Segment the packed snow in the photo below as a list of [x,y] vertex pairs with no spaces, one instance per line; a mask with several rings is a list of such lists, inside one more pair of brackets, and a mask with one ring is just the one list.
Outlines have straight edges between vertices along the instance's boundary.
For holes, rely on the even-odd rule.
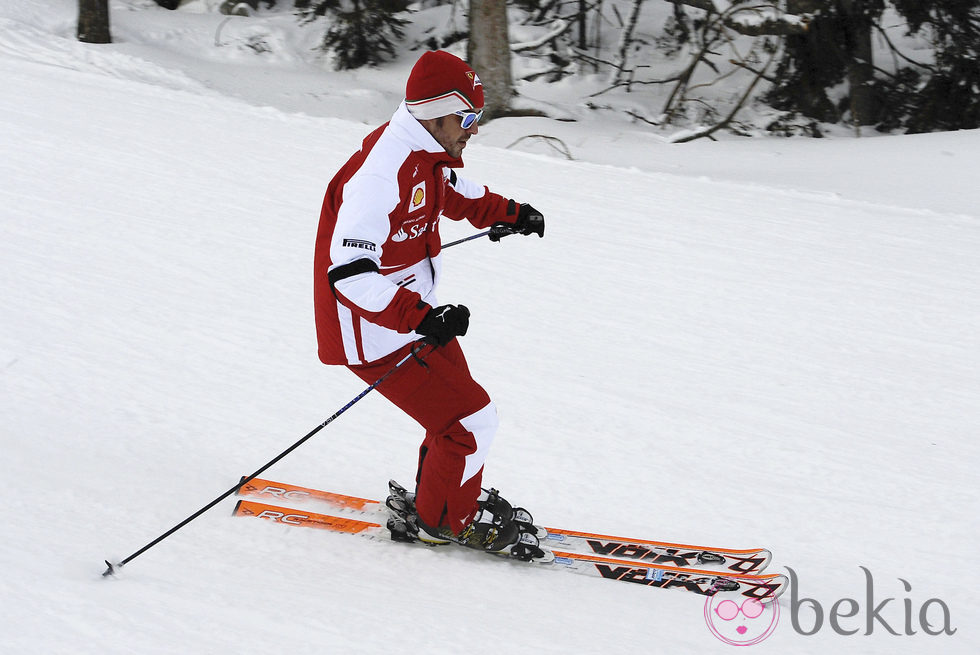
[[[457,549],[429,549],[233,518],[229,499],[104,580],[104,560],[127,556],[220,494],[327,418],[364,388],[356,377],[316,359],[312,303],[312,251],[322,193],[337,168],[394,109],[416,52],[406,52],[390,67],[342,74],[302,56],[314,37],[283,16],[233,20],[214,38],[222,20],[203,0],[168,13],[147,0],[112,0],[114,45],[88,46],[74,40],[75,2],[26,0],[0,5],[0,400],[4,521],[0,543],[0,652],[7,654],[505,652],[578,653],[714,653],[731,648],[711,634],[700,596],[556,573]],[[780,601],[781,625],[757,650],[775,653],[976,653],[980,644],[977,550],[980,444],[980,132],[812,140],[761,138],[671,145],[634,123],[581,115],[574,123],[515,117],[487,123],[466,150],[464,175],[540,209],[547,219],[546,237],[471,241],[446,251],[440,301],[468,304],[473,322],[462,342],[474,373],[498,404],[501,424],[484,479],[547,525],[691,543],[773,549],[775,572],[793,571],[799,582]],[[266,474],[267,478],[370,497],[382,496],[389,477],[410,483],[421,436],[416,424],[372,393]],[[280,39],[269,57],[235,45],[258,31]],[[534,133],[561,138],[573,160],[546,146]],[[471,228],[443,222],[444,242],[473,233]]]

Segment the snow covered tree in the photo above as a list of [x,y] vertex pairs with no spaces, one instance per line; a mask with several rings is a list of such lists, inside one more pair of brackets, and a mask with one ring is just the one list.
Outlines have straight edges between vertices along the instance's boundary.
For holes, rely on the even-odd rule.
[[467,61],[478,73],[483,85],[485,97],[485,108],[488,118],[500,116],[507,111],[513,91],[513,86],[506,6],[506,0],[470,0],[469,17],[470,38],[468,44]]
[[908,115],[900,120],[900,125],[910,132],[923,132],[941,130],[971,129],[980,127],[980,66],[976,63],[980,57],[980,4],[974,0],[935,0],[927,2],[906,0],[895,0],[896,9],[908,20],[910,33],[925,33],[935,52],[935,63],[929,66],[906,67],[900,80],[905,79]]
[[322,49],[334,52],[336,68],[341,70],[357,68],[366,65],[376,66],[395,56],[395,43],[404,37],[403,27],[409,22],[396,16],[407,9],[407,0],[312,0],[305,12],[312,18],[329,14],[332,20],[322,42]]
[[[886,5],[885,0],[787,0],[788,11],[810,15],[807,32],[785,38],[785,55],[776,74],[777,81],[766,98],[775,107],[826,122],[838,122],[845,118],[855,125],[876,125],[883,129],[903,128],[911,132],[973,128],[980,127],[980,68],[976,63],[980,53],[980,4],[975,0],[894,0],[890,3],[899,14],[907,20],[908,34],[921,36],[933,47],[934,63],[917,62],[895,47],[880,22]],[[872,38],[876,33],[890,47],[898,64],[897,70],[888,71],[876,66],[872,58]],[[846,81],[846,93],[842,98],[832,99],[840,84]]]
[[77,37],[79,41],[97,44],[111,43],[111,36],[110,32],[108,0],[79,0],[79,15],[77,27]]
[[[855,125],[875,124],[878,119],[878,105],[875,96],[871,38],[874,27],[884,8],[884,0],[788,0],[787,9],[790,13],[809,15],[807,31],[785,36],[784,55],[775,74],[777,82],[766,98],[774,107],[788,111],[798,112],[810,118],[825,122],[839,122],[847,112]],[[830,90],[847,81],[847,95],[840,104],[830,97]]]

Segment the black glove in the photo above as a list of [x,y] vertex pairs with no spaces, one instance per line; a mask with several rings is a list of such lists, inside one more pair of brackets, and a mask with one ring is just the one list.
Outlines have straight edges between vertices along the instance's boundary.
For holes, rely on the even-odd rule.
[[426,342],[439,346],[444,346],[457,336],[465,335],[468,327],[470,312],[464,305],[443,305],[430,310],[415,329],[416,333],[424,337]]
[[522,204],[518,213],[516,222],[512,223],[497,222],[492,225],[489,234],[489,239],[494,242],[498,241],[504,236],[517,233],[527,236],[536,233],[540,237],[544,236],[545,223],[543,215],[527,203]]

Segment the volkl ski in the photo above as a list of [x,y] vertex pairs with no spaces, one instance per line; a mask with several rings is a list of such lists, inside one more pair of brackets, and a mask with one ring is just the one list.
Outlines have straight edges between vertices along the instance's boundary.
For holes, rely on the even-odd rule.
[[[603,557],[584,553],[557,551],[548,551],[549,557],[530,561],[533,567],[560,570],[611,580],[667,589],[679,589],[706,596],[722,593],[758,599],[764,602],[774,601],[786,588],[789,579],[783,574],[733,574]],[[338,516],[242,499],[236,505],[233,515],[260,518],[287,526],[316,528],[336,532],[352,534],[378,540],[391,541],[390,533],[382,523],[346,516]],[[514,558],[508,558],[516,562],[524,562]]]
[[[539,526],[537,534],[542,547],[565,552],[591,555],[620,560],[635,560],[657,565],[740,574],[759,574],[766,568],[772,559],[771,551],[763,548],[737,549],[676,543],[642,538],[630,538],[557,528]],[[263,499],[275,503],[308,504],[312,506],[324,504],[346,516],[356,516],[370,522],[386,524],[389,509],[379,501],[289,484],[260,479],[253,479],[239,489],[238,495]]]

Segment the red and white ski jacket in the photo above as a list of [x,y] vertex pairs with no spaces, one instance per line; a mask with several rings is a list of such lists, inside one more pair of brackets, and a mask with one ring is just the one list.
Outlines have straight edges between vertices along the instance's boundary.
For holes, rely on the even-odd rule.
[[326,364],[360,364],[375,361],[419,338],[413,331],[431,307],[436,306],[435,289],[440,275],[439,219],[466,220],[478,228],[486,228],[496,222],[515,222],[519,205],[457,176],[450,167],[463,167],[462,159],[452,159],[402,103],[389,122],[365,137],[360,151],[354,154],[330,182],[323,203],[316,242],[314,264],[315,312],[319,359]]

